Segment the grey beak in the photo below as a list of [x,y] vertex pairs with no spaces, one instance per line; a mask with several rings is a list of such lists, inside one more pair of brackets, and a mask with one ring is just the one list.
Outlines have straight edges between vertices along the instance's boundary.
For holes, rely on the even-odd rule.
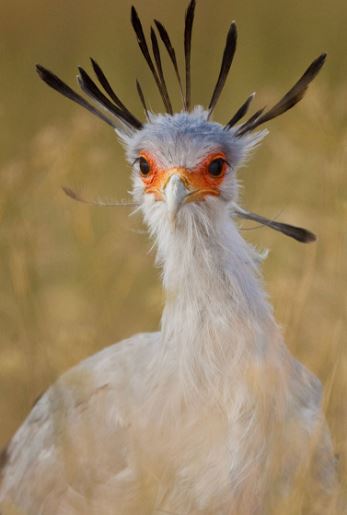
[[175,226],[177,214],[185,199],[189,191],[185,186],[181,178],[178,174],[173,174],[169,179],[164,189],[164,194],[168,209],[169,216],[171,224]]

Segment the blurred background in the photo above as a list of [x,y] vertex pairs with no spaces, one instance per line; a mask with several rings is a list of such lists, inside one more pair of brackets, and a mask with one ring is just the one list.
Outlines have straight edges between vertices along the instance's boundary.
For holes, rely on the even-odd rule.
[[[105,70],[118,95],[141,117],[141,107],[135,93],[135,78],[140,79],[153,110],[162,110],[159,97],[130,27],[130,0],[37,1],[2,0],[0,24],[0,368],[0,447],[6,443],[27,414],[38,395],[67,368],[109,344],[140,331],[152,331],[158,327],[163,300],[159,272],[154,266],[151,246],[138,216],[129,217],[129,208],[100,209],[73,202],[60,191],[63,184],[75,188],[91,198],[127,198],[130,185],[128,168],[121,148],[110,128],[45,86],[37,77],[33,66],[40,62],[73,85],[78,64],[89,67],[88,60],[92,55]],[[241,175],[243,203],[251,210],[295,224],[306,226],[320,235],[318,243],[306,247],[266,229],[250,230],[252,226],[243,225],[244,236],[259,247],[272,250],[263,268],[266,284],[289,346],[294,355],[319,376],[325,386],[325,406],[344,482],[347,475],[347,351],[346,344],[347,322],[347,172],[346,168],[347,146],[347,3],[343,0],[279,0],[275,2],[256,0],[199,0],[193,44],[193,102],[207,104],[216,80],[229,21],[236,19],[239,31],[238,51],[229,80],[215,114],[215,119],[225,123],[252,91],[258,91],[253,109],[272,104],[289,88],[318,54],[327,50],[329,60],[302,103],[269,126],[271,133]],[[135,0],[147,31],[154,17],[166,23],[183,66],[183,20],[186,0]],[[180,107],[179,96],[172,70],[162,52],[176,109]]]

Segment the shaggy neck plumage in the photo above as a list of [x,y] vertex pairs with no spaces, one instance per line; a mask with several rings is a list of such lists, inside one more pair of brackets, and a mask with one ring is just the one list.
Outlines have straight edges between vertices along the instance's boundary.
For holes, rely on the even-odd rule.
[[271,310],[268,304],[258,275],[257,256],[254,250],[243,240],[226,209],[222,209],[217,204],[208,206],[194,206],[195,213],[182,210],[175,229],[170,228],[158,218],[152,227],[157,239],[158,251],[158,260],[163,269],[163,281],[166,294],[166,302],[161,325],[161,351],[159,360],[164,360],[166,368],[170,363],[174,374],[179,372],[185,378],[200,388],[200,383],[207,385],[223,381],[238,368],[240,372],[248,354],[263,356],[269,344],[269,334],[276,330]]

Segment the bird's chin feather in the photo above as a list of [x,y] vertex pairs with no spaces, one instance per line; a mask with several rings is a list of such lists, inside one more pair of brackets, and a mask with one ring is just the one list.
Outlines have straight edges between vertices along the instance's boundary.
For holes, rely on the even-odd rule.
[[198,227],[207,235],[220,216],[221,212],[225,211],[225,207],[223,201],[216,197],[209,197],[201,201],[183,204],[178,211],[175,218],[175,223],[172,223],[172,219],[167,205],[165,201],[156,201],[152,195],[145,195],[141,207],[142,213],[150,234],[154,238],[158,245],[160,245],[160,240],[168,238],[170,234],[177,233],[182,234],[193,230]]

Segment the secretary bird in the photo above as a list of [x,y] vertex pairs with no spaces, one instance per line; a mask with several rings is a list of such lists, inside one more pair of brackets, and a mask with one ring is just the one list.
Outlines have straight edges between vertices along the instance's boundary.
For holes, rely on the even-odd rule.
[[[166,299],[159,332],[137,335],[103,350],[68,371],[40,398],[3,453],[0,477],[0,514],[44,515],[134,515],[159,514],[266,515],[279,510],[279,503],[289,498],[299,476],[312,477],[312,493],[329,502],[335,483],[334,457],[321,406],[321,388],[319,380],[289,354],[263,288],[259,270],[261,256],[241,237],[235,217],[254,220],[302,242],[312,242],[316,237],[307,230],[267,219],[238,206],[237,169],[267,134],[267,130],[254,130],[297,104],[325,62],[325,53],[315,59],[295,85],[270,109],[260,109],[246,121],[242,122],[254,97],[252,93],[225,125],[212,121],[212,115],[222,91],[235,54],[237,33],[234,21],[228,32],[219,75],[207,109],[191,105],[191,50],[195,0],[191,1],[186,12],[184,37],[185,82],[181,76],[175,51],[165,26],[156,20],[150,34],[151,51],[134,6],[130,17],[142,53],[158,87],[166,112],[158,115],[150,111],[139,81],[136,86],[147,120],[142,124],[117,96],[99,65],[90,60],[98,83],[81,67],[77,81],[91,103],[39,64],[36,72],[49,86],[86,108],[113,128],[126,150],[127,158],[132,167],[133,202],[141,212],[156,246]],[[182,112],[174,113],[165,80],[159,44],[161,39],[177,78],[183,102]],[[84,201],[78,194],[66,188],[71,197]]]

